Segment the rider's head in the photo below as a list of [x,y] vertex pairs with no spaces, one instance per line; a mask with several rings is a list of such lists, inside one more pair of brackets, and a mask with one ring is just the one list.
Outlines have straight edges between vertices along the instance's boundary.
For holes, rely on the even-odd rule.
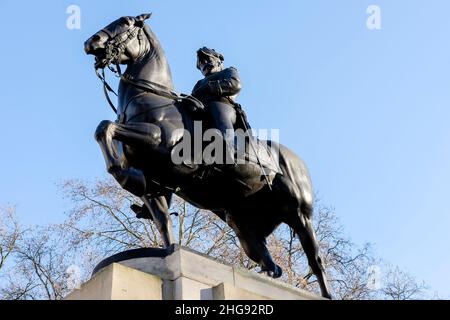
[[224,59],[223,55],[217,52],[213,49],[208,48],[204,47],[197,50],[197,68],[201,71],[204,76],[206,76],[219,71],[223,70],[223,63]]

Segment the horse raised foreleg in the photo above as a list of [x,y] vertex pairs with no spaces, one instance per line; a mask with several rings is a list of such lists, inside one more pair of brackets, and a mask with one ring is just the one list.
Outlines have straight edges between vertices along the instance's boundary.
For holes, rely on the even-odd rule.
[[160,149],[161,143],[161,128],[155,124],[149,123],[127,123],[125,124],[116,124],[114,131],[114,135],[115,139],[121,141],[127,145],[132,147],[139,148],[147,148],[159,151],[165,151]]
[[116,135],[117,123],[106,120],[100,123],[95,132],[95,137],[102,151],[106,164],[107,170],[119,183],[124,189],[139,197],[143,196],[145,194],[146,186],[145,178],[142,171],[129,167],[123,151],[123,146],[122,142],[116,139]]
[[113,141],[113,127],[114,123],[107,120],[103,120],[98,126],[95,132],[95,138],[99,145],[101,149],[106,163],[108,173],[114,167],[123,167],[123,157],[122,152],[118,149],[122,149],[118,144]]

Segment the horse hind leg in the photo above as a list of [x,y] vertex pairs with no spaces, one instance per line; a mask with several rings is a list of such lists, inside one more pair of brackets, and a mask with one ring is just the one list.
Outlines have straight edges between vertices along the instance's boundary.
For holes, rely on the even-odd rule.
[[101,148],[106,164],[107,170],[119,183],[124,189],[139,197],[143,196],[145,194],[146,186],[145,178],[142,171],[128,166],[123,150],[123,143],[115,139],[115,132],[117,125],[113,122],[104,119],[98,126],[95,133],[95,138]]
[[239,227],[234,220],[227,216],[227,222],[229,225],[235,232],[239,239],[240,243],[244,250],[244,251],[249,258],[260,265],[262,272],[267,272],[268,275],[274,278],[278,278],[282,275],[282,271],[281,267],[276,264],[273,260],[271,255],[267,248],[265,238],[261,237],[250,231],[242,231]]
[[166,248],[175,243],[175,239],[173,235],[173,230],[172,219],[171,221],[169,210],[171,198],[172,194],[165,194],[154,198],[150,198],[146,196],[142,196],[141,199],[146,207],[149,211],[154,222],[157,228],[160,233]]
[[261,272],[266,272],[270,276],[274,278],[278,278],[282,276],[282,271],[281,267],[274,262],[272,257],[266,246],[265,239],[261,239],[253,235],[245,235],[239,237],[240,242],[246,254],[250,259],[259,264],[261,268]]
[[306,205],[299,210],[294,219],[288,223],[293,229],[299,237],[304,251],[307,257],[309,265],[316,276],[321,290],[322,296],[330,299],[332,298],[328,284],[322,261],[319,254],[318,242],[316,238],[311,219],[312,213],[312,206]]

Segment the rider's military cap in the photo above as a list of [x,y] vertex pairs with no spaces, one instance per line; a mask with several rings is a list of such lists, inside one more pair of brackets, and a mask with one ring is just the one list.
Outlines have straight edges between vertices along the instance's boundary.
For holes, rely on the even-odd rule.
[[224,61],[224,56],[218,52],[213,49],[207,48],[208,47],[203,47],[198,50],[197,51],[197,58],[198,56],[197,63],[197,67],[199,70],[200,59],[201,57],[206,56],[214,57],[218,59],[222,62]]

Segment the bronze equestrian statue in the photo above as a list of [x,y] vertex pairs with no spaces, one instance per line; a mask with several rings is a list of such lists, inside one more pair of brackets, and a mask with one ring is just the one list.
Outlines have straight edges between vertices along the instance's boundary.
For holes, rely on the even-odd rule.
[[[236,127],[234,102],[227,99],[240,90],[240,84],[227,87],[218,82],[238,72],[232,69],[212,70],[228,75],[224,78],[211,78],[202,89],[202,81],[194,88],[193,95],[197,97],[177,94],[174,89],[170,68],[160,43],[145,21],[149,18],[151,14],[144,14],[136,17],[126,16],[115,21],[95,34],[85,42],[85,52],[95,56],[96,73],[103,80],[105,92],[112,90],[104,78],[103,69],[107,67],[119,73],[117,118],[115,122],[105,120],[100,123],[94,135],[102,150],[108,171],[123,187],[144,201],[145,209],[133,208],[143,216],[150,215],[162,236],[167,247],[174,242],[169,211],[171,197],[174,193],[197,207],[211,211],[217,215],[234,230],[249,258],[258,263],[263,271],[276,278],[281,276],[282,270],[273,260],[266,246],[266,238],[282,223],[288,224],[299,237],[310,266],[317,278],[323,297],[332,298],[322,263],[318,253],[318,245],[312,225],[313,203],[313,191],[308,171],[303,161],[285,146],[274,142],[254,139],[247,155],[249,161],[227,165],[210,166],[192,161],[177,164],[172,161],[174,151],[195,128],[195,121],[201,121],[209,128],[218,127],[219,131]],[[206,68],[208,57],[221,61],[221,55],[203,48],[199,54],[199,66],[206,77],[212,74]],[[279,164],[278,168],[271,167],[269,158]],[[121,74],[120,65],[127,65],[125,72]],[[220,104],[228,110],[223,115]],[[263,165],[265,170],[263,179],[261,173]],[[223,92],[231,93],[224,97]]]

